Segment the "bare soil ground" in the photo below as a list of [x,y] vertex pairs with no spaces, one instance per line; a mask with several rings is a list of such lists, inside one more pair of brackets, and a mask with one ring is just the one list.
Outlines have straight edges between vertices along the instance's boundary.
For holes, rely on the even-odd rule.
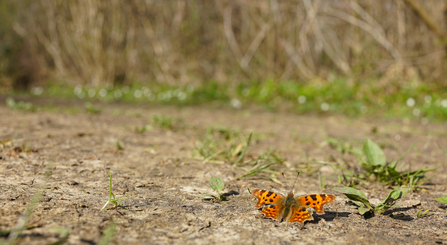
[[[111,244],[447,244],[447,206],[437,203],[434,198],[447,195],[447,168],[446,159],[436,142],[447,149],[446,123],[422,124],[406,120],[356,119],[334,116],[313,116],[266,112],[259,110],[238,110],[198,107],[151,107],[140,105],[102,104],[103,112],[99,114],[90,114],[84,111],[71,115],[62,109],[55,112],[24,112],[12,110],[0,104],[0,138],[3,142],[0,152],[0,230],[10,229],[16,226],[34,194],[41,184],[45,184],[43,195],[28,223],[31,227],[23,232],[18,240],[19,244],[47,244],[59,240],[60,236],[49,229],[57,227],[67,228],[70,233],[67,244],[95,244],[100,240],[108,224],[113,221],[118,225]],[[327,136],[339,139],[360,147],[365,139],[370,138],[384,146],[388,159],[396,159],[416,142],[416,146],[403,160],[413,168],[440,166],[434,177],[418,191],[408,194],[400,208],[366,219],[347,203],[346,197],[329,189],[321,190],[317,174],[310,176],[305,172],[300,176],[294,189],[295,194],[329,193],[337,196],[336,202],[325,206],[326,214],[317,215],[300,230],[297,224],[288,225],[271,219],[265,219],[254,206],[257,202],[246,189],[261,188],[287,194],[295,178],[297,164],[306,160],[340,161],[341,155],[326,142]],[[239,129],[245,134],[252,132],[265,136],[255,141],[249,148],[250,154],[257,155],[271,147],[287,160],[280,166],[286,177],[280,184],[258,177],[235,179],[247,170],[235,167],[230,163],[216,164],[199,160],[192,154],[200,138],[208,127],[217,125]],[[217,202],[204,198],[203,193],[213,193],[207,183],[212,176],[220,177],[227,184],[225,192],[232,193],[231,201]],[[151,123],[150,116],[155,114],[181,119],[182,127],[170,129],[155,126],[144,133],[136,133],[134,129]],[[109,170],[113,170],[113,190],[116,197],[127,197],[122,208],[101,210],[109,195]],[[378,184],[369,184],[359,188],[373,200],[384,200],[391,189]],[[326,167],[319,171],[325,175],[329,186],[338,185],[334,174]],[[52,172],[46,184],[44,178],[45,166],[51,166]],[[417,219],[417,211],[430,209],[427,215]],[[60,108],[84,107],[75,103]],[[117,139],[125,150],[116,150]],[[56,103],[55,108],[59,106],[58,101],[35,103]],[[353,157],[350,164],[358,164]]]

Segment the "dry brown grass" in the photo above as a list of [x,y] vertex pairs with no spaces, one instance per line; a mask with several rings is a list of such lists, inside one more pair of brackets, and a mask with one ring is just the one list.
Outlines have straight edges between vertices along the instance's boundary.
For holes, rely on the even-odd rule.
[[[30,2],[22,0],[0,6],[4,9],[22,6],[10,24],[12,33],[24,41],[19,44],[26,48],[27,56],[32,59],[34,68],[25,70],[34,78],[35,74],[45,74],[47,78],[62,79],[73,84],[89,84],[95,86],[129,84],[136,81],[178,84],[207,80],[230,81],[275,79],[280,80],[305,80],[316,76],[324,78],[331,74],[364,77],[385,75],[386,80],[415,71],[422,80],[442,83],[441,78],[446,76],[446,44],[441,35],[446,33],[447,7],[445,1],[432,0],[422,1],[415,0],[311,1],[274,0],[264,1],[245,0],[191,1],[184,0],[174,1],[60,1],[42,0]],[[432,18],[433,23],[429,23],[413,8],[414,1]],[[389,78],[389,73],[396,74]]]

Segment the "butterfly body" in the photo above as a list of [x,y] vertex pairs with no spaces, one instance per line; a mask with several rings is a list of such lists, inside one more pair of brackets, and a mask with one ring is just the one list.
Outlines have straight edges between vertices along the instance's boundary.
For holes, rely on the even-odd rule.
[[320,214],[324,213],[323,205],[331,202],[335,200],[335,196],[326,194],[316,194],[294,197],[293,193],[291,192],[286,196],[270,191],[257,189],[252,191],[252,195],[258,198],[257,208],[260,208],[262,213],[267,217],[279,220],[279,221],[296,222],[302,223],[306,220],[313,220],[313,209]]

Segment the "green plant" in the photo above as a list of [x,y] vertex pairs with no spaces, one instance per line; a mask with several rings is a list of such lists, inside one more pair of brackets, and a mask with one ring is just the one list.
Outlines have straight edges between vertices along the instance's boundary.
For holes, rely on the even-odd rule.
[[206,134],[213,135],[219,138],[223,138],[226,141],[231,141],[242,136],[241,135],[240,129],[230,128],[225,126],[219,125],[213,125],[215,126],[208,127],[206,130]]
[[152,125],[148,124],[140,128],[139,127],[135,127],[135,133],[137,133],[141,134],[147,131],[153,130],[151,129],[153,128]]
[[115,146],[115,147],[117,151],[124,150],[124,149],[121,145],[119,141],[120,140],[117,140]]
[[24,111],[32,112],[36,111],[36,107],[31,103],[30,102],[18,101],[16,102],[13,98],[9,97],[6,100],[6,104],[10,109]]
[[447,204],[447,196],[443,197],[435,198],[436,201],[440,203]]
[[225,183],[220,179],[216,177],[213,176],[209,181],[209,185],[212,189],[218,193],[218,195],[206,194],[202,194],[205,196],[209,196],[219,201],[226,201],[231,200],[224,195],[220,192],[225,188]]
[[251,133],[246,140],[243,135],[239,135],[227,138],[225,134],[223,136],[212,129],[208,129],[203,139],[197,142],[194,153],[193,154],[197,153],[204,162],[217,163],[219,164],[227,162],[233,162],[235,166],[241,165],[243,164],[247,149],[250,143],[252,137]]
[[151,119],[152,123],[161,128],[165,129],[174,130],[180,128],[181,124],[181,119],[174,119],[174,118],[161,115],[157,114],[153,114],[155,115],[152,115],[150,119]]
[[198,142],[195,147],[195,152],[197,152],[199,156],[199,159],[203,160],[203,162],[207,162],[220,164],[225,163],[224,158],[223,160],[220,156],[221,154],[226,152],[225,150],[221,150],[221,146],[220,146],[219,142],[214,139],[209,137],[205,137],[203,140],[199,141]]
[[319,188],[322,189],[326,189],[326,177],[321,175],[320,171],[318,174],[319,180]]
[[425,211],[422,209],[420,209],[417,214],[417,218],[421,218],[422,217],[429,211],[431,210],[429,209],[425,210]]
[[65,243],[68,239],[69,235],[69,230],[65,228],[51,228],[53,229],[49,229],[53,232],[59,233],[61,236],[61,238],[55,242],[50,244],[53,245],[61,245]]
[[236,166],[238,166],[243,159],[246,153],[248,147],[249,147],[252,137],[253,133],[250,133],[250,134],[247,140],[245,145],[242,144],[242,143],[238,145],[238,146],[233,152],[233,156],[239,155],[239,156],[234,164]]
[[280,182],[276,178],[276,174],[280,173],[271,169],[278,163],[283,163],[284,159],[279,155],[274,153],[272,149],[266,152],[261,154],[257,159],[240,164],[239,166],[245,166],[253,163],[251,167],[247,170],[245,174],[243,174],[236,178],[237,179],[256,176],[266,178],[274,182]]
[[396,207],[400,204],[395,202],[400,199],[404,196],[404,195],[410,191],[410,187],[402,186],[390,192],[386,199],[380,204],[375,207],[373,207],[369,201],[364,193],[360,191],[350,187],[334,187],[333,189],[346,195],[354,204],[358,206],[358,210],[361,215],[364,215],[368,213],[374,213],[383,214],[387,210],[393,207]]
[[98,243],[98,245],[107,245],[111,240],[116,231],[116,227],[117,225],[116,223],[112,221],[106,228],[103,235]]
[[38,152],[38,150],[32,147],[27,144],[25,145],[21,144],[20,149],[21,147],[22,152],[29,153],[34,152]]
[[21,234],[23,230],[31,228],[32,227],[27,226],[28,221],[31,214],[33,213],[37,206],[42,196],[43,192],[43,191],[48,180],[51,175],[51,169],[52,164],[48,164],[46,168],[44,176],[44,180],[42,184],[41,184],[33,195],[30,202],[27,207],[24,214],[22,216],[19,220],[16,227],[12,229],[8,230],[0,231],[0,233],[4,236],[8,236],[7,240],[7,244],[15,244],[17,241],[17,239]]
[[362,151],[358,148],[354,147],[349,143],[345,141],[337,140],[336,138],[328,137],[327,136],[326,140],[331,147],[335,149],[341,154],[343,155],[343,154],[347,153],[355,155],[360,156],[362,155]]
[[[261,153],[261,155],[254,160],[252,154],[248,154],[249,147],[254,134],[250,133],[246,139],[242,134],[227,131],[227,129],[223,132],[214,128],[209,128],[206,133],[203,139],[197,143],[194,154],[196,151],[202,161],[212,163],[221,164],[228,162],[233,163],[233,166],[244,170],[246,172],[235,179],[239,179],[258,175],[279,183],[275,176],[278,172],[271,170],[272,167],[278,163],[281,163],[285,161],[279,154],[270,149],[266,152]],[[250,165],[252,166],[248,169],[246,168]]]
[[[316,162],[321,165],[328,165],[332,167],[337,174],[339,182],[352,187],[366,183],[368,181],[376,181],[388,185],[393,185],[398,186],[407,185],[413,189],[427,181],[433,176],[427,178],[425,174],[438,168],[439,167],[423,168],[411,171],[411,163],[406,171],[401,171],[403,164],[397,165],[402,159],[415,145],[411,146],[399,159],[387,163],[385,154],[379,145],[378,145],[368,138],[364,143],[361,151],[357,149],[341,143],[335,139],[330,139],[329,141],[331,146],[337,149],[341,154],[346,153],[352,154],[358,157],[361,168],[360,172],[356,166],[350,166],[345,159],[346,166],[342,166],[338,163]],[[339,144],[345,145],[340,147]]]
[[124,200],[129,198],[125,197],[117,199],[116,198],[112,191],[112,171],[110,171],[110,175],[109,180],[110,180],[109,187],[109,198],[105,204],[102,208],[102,210],[106,208],[106,207],[109,203],[113,203],[115,206],[111,208],[117,208],[122,206],[121,202],[119,201]]
[[[318,165],[318,168],[312,168],[309,163],[309,166],[304,170],[308,170],[309,174],[310,175],[311,175],[316,172],[323,166],[330,166],[336,175],[338,183],[347,185],[351,187],[353,187],[361,185],[367,182],[365,178],[365,174],[363,173],[359,173],[357,169],[355,169],[351,170],[346,167],[344,167],[339,164],[331,162],[319,161],[311,161],[310,163]],[[319,178],[321,178],[325,179],[326,177],[327,176],[322,176],[320,177],[320,172],[318,172],[319,174]],[[329,176],[327,177],[331,178],[334,176]]]
[[[425,179],[425,173],[436,169],[439,167],[425,168],[421,168],[411,172],[411,164],[409,167],[408,171],[399,172],[397,165],[400,160],[414,147],[414,145],[397,160],[392,162],[386,163],[386,157],[382,149],[375,143],[371,140],[367,139],[363,146],[363,151],[365,158],[361,158],[361,166],[366,172],[367,177],[373,175],[377,181],[381,182],[388,185],[395,185],[399,186],[409,184],[413,189],[415,186],[423,184],[427,179]],[[402,163],[400,167],[402,167]]]
[[[259,105],[271,110],[280,109],[300,113],[322,113],[341,114],[351,116],[371,115],[384,117],[399,118],[405,117],[425,123],[434,120],[445,120],[447,116],[447,110],[441,104],[446,97],[447,93],[442,87],[427,83],[420,83],[416,86],[412,86],[405,89],[398,89],[390,93],[389,86],[377,87],[377,78],[354,80],[350,77],[331,78],[331,82],[322,82],[318,80],[311,80],[305,83],[298,82],[293,80],[285,81],[268,79],[263,81],[249,81],[226,83],[207,81],[193,85],[171,85],[164,83],[160,84],[152,83],[140,84],[135,82],[130,85],[97,88],[95,93],[89,94],[91,89],[87,86],[80,86],[72,87],[67,84],[58,83],[49,83],[41,88],[42,92],[31,96],[45,96],[63,98],[76,98],[82,100],[121,101],[133,103],[182,105],[215,104],[227,106],[231,104],[231,99],[236,100],[245,105]],[[414,101],[414,106],[408,106],[406,100]]]
[[[61,245],[65,243],[68,239],[69,235],[69,230],[65,228],[51,228],[50,231],[53,232],[58,233],[62,236],[55,242],[51,243],[51,245]],[[12,233],[10,232],[15,232],[15,229],[10,229],[6,230],[0,230],[0,237],[7,237]],[[7,243],[0,241],[0,245],[4,245],[2,244],[8,245],[15,244],[16,242],[16,240],[9,240]],[[25,225],[24,230],[28,229],[32,229],[36,227],[34,226],[26,226]]]
[[88,113],[94,114],[98,114],[102,112],[102,109],[99,108],[95,106],[90,102],[85,102],[84,106]]
[[443,149],[439,143],[439,141],[437,141],[437,144],[438,146],[442,151],[445,157],[446,156],[447,158],[447,154],[446,150]]

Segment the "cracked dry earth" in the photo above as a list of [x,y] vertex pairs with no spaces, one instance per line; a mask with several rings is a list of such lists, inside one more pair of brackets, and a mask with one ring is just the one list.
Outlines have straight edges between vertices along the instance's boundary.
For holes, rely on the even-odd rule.
[[[50,230],[57,227],[69,229],[69,237],[65,244],[95,244],[101,239],[107,226],[113,221],[118,225],[110,244],[403,244],[447,244],[447,206],[436,202],[434,198],[447,195],[447,168],[446,159],[438,145],[447,148],[446,123],[423,124],[404,120],[355,119],[336,116],[318,116],[268,112],[260,110],[233,110],[222,108],[190,107],[156,107],[122,104],[101,104],[102,113],[93,115],[83,111],[83,104],[50,102],[43,100],[35,103],[57,103],[59,109],[45,112],[24,112],[11,110],[4,105],[0,106],[0,230],[10,229],[16,226],[34,194],[44,184],[43,195],[29,219],[29,226],[18,239],[18,244],[49,244],[58,240],[61,235]],[[365,139],[370,138],[382,145],[388,159],[396,159],[415,143],[415,148],[402,160],[413,168],[439,166],[434,177],[418,191],[405,195],[402,206],[386,213],[366,219],[359,215],[357,210],[348,204],[346,197],[329,189],[320,189],[318,175],[303,171],[294,188],[295,195],[318,193],[328,193],[336,196],[335,202],[325,206],[326,213],[321,215],[314,214],[314,220],[306,223],[302,230],[298,224],[287,224],[264,218],[255,207],[256,201],[247,190],[258,188],[270,190],[285,194],[289,192],[297,170],[305,161],[341,161],[342,157],[350,164],[358,164],[355,158],[341,155],[326,142],[329,137],[360,147]],[[246,151],[255,157],[270,148],[287,160],[277,166],[277,170],[285,173],[285,179],[277,175],[282,185],[257,176],[235,180],[248,169],[235,167],[230,163],[216,164],[197,159],[193,152],[206,129],[217,125],[239,129],[245,136],[254,131],[258,136]],[[212,193],[207,181],[214,175],[227,183],[224,191],[232,194],[230,202],[215,202],[204,198],[203,193]],[[155,126],[143,133],[136,133],[134,129],[151,123],[151,114],[181,119],[182,127],[170,129]],[[113,170],[113,192],[118,197],[129,197],[123,202],[124,208],[101,210],[108,197],[109,180],[108,173]],[[380,184],[367,184],[359,188],[366,193],[373,203],[385,199],[390,190]],[[335,174],[329,168],[323,167],[318,171],[326,177],[328,186],[337,186]],[[44,176],[46,166],[51,166],[51,174],[46,183]],[[417,211],[431,209],[424,217],[417,218]],[[73,107],[81,108],[77,114],[66,113]],[[117,151],[116,141],[125,149]]]

